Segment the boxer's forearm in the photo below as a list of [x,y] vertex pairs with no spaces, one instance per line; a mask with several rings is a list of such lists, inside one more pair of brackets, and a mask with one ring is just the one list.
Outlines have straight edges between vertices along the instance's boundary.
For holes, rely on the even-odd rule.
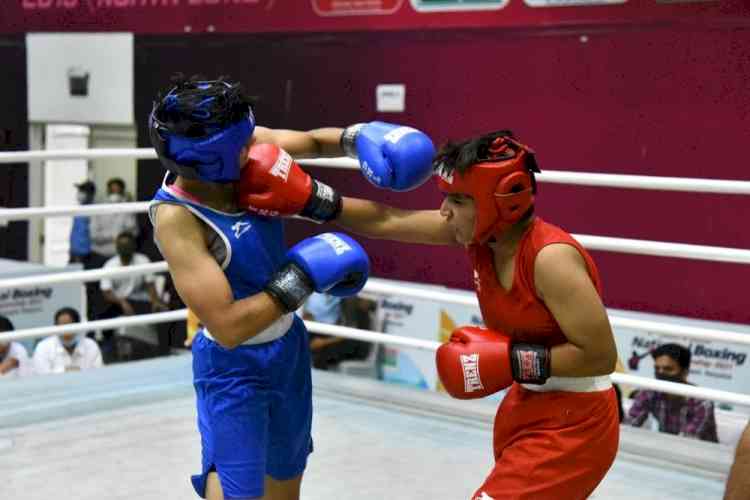
[[443,218],[437,210],[404,210],[367,200],[354,198],[344,197],[341,213],[335,222],[342,227],[356,234],[376,239],[387,239],[401,242],[443,245],[456,244],[454,234],[445,223]]
[[608,354],[585,349],[568,342],[551,348],[551,375],[561,377],[586,377],[607,375],[613,372],[613,364]]
[[724,500],[746,500],[750,499],[750,425],[748,425],[745,430],[737,446],[734,463],[731,468],[726,487]]
[[256,127],[254,134],[254,142],[275,144],[286,151],[295,158],[338,157],[344,156],[340,146],[340,140],[343,129],[334,127],[320,128],[307,131],[303,131],[280,129],[270,129],[262,127]]
[[18,360],[16,358],[12,358],[8,357],[0,364],[0,375],[4,374],[14,369],[18,368],[19,364]]

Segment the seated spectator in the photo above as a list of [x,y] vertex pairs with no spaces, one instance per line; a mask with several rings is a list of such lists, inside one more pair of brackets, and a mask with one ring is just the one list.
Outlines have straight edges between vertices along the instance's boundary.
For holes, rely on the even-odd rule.
[[9,378],[15,378],[28,375],[30,371],[30,361],[25,347],[20,342],[8,341],[2,340],[2,332],[14,331],[14,325],[7,317],[0,315],[0,378],[8,377]]
[[[53,374],[97,368],[102,366],[102,354],[96,342],[81,333],[69,333],[58,336],[54,335],[41,341],[36,347],[33,357],[33,363],[35,374]],[[76,309],[65,307],[55,312],[54,325],[58,326],[80,322],[80,315]]]
[[[326,294],[313,293],[303,307],[303,319],[329,324],[349,326],[360,328],[369,329],[369,314],[367,323],[362,321],[362,316],[359,311],[357,298],[344,299]],[[356,340],[312,333],[310,333],[310,345],[313,367],[324,370],[334,370],[342,360],[366,359],[369,349],[369,344]],[[348,312],[345,316],[344,311]]]
[[[154,285],[155,279],[154,275],[138,275],[118,278],[105,278],[101,280],[100,286],[106,305],[103,311],[98,315],[98,319],[109,319],[124,316],[166,311],[170,308],[159,298]],[[136,252],[135,237],[131,233],[125,232],[118,235],[116,242],[117,255],[108,260],[104,265],[104,269],[112,269],[135,265],[147,264],[151,262],[147,256]],[[107,363],[117,359],[117,349],[113,330],[103,332],[104,338],[102,345]]]
[[[712,401],[703,400],[649,390],[639,390],[628,413],[627,423],[640,428],[650,413],[657,420],[660,431],[712,442],[718,442],[717,430]],[[663,344],[651,353],[654,360],[655,377],[660,380],[687,384],[691,357],[690,350],[678,344]]]

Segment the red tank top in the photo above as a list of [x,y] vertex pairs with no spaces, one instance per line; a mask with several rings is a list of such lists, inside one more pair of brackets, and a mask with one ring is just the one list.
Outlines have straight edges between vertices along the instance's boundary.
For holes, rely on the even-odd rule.
[[508,292],[500,284],[495,271],[492,249],[485,245],[470,245],[468,249],[474,270],[474,283],[484,322],[487,327],[507,333],[517,342],[535,343],[550,346],[561,344],[567,341],[555,319],[544,303],[536,294],[534,283],[534,265],[536,256],[542,248],[550,244],[561,243],[573,245],[584,258],[591,278],[600,296],[602,292],[599,274],[594,262],[586,250],[569,233],[536,217],[520,240],[515,260],[512,286]]

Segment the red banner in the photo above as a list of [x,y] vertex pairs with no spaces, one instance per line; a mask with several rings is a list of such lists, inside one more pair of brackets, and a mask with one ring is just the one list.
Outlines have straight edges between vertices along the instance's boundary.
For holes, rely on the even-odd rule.
[[417,30],[426,29],[601,25],[617,23],[666,21],[703,23],[713,20],[745,26],[750,22],[750,3],[742,0],[702,1],[678,0],[363,0],[4,0],[0,14],[0,33],[17,33],[47,31],[126,31],[138,34],[147,33],[222,32],[226,33],[267,32],[317,32],[364,30]]

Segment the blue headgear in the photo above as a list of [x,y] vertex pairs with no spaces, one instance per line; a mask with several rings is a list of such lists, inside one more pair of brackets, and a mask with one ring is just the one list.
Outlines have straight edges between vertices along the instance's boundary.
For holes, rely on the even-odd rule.
[[[183,83],[174,88],[159,102],[155,102],[149,118],[149,137],[163,166],[168,170],[186,178],[219,183],[239,181],[240,173],[239,154],[252,135],[255,125],[255,119],[250,105],[239,99],[238,87],[221,80]],[[224,108],[212,116],[212,111],[221,96]],[[220,86],[218,96],[206,91],[203,96],[201,91],[210,90],[216,94],[216,86]],[[190,97],[183,98],[186,89]]]

